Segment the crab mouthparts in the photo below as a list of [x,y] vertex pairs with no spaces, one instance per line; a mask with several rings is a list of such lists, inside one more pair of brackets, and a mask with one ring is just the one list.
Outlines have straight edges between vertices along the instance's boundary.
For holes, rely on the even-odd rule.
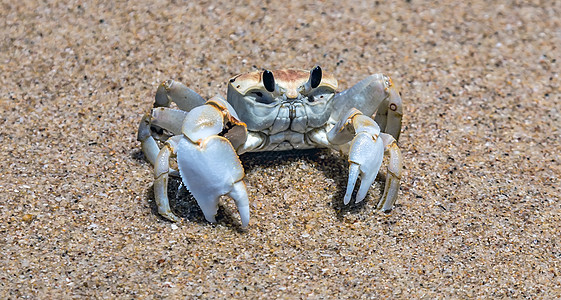
[[296,111],[294,106],[292,105],[290,105],[289,108],[289,117],[291,121],[291,122],[295,119],[296,115]]
[[288,90],[287,92],[286,90],[285,96],[289,99],[295,99],[299,98],[299,94],[300,95],[297,90]]

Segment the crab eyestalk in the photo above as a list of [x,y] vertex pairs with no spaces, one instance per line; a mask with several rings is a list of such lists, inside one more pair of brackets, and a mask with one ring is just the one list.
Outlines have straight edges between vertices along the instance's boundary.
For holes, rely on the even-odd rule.
[[310,76],[304,87],[305,94],[309,92],[313,89],[317,88],[321,82],[322,76],[322,70],[320,66],[315,66],[310,72]]

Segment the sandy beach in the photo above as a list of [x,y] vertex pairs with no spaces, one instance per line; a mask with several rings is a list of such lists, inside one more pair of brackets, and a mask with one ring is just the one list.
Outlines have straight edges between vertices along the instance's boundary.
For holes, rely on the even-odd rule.
[[[1,3],[0,29],[0,299],[195,299],[372,299],[561,298],[561,178],[561,66],[561,2],[512,1],[496,4],[478,0],[466,2],[398,1],[391,3],[375,1],[241,1],[139,1],[131,2],[21,1]],[[151,109],[158,84],[169,78],[182,82],[206,98],[219,94],[225,96],[228,79],[237,74],[265,69],[295,68],[308,70],[317,65],[336,76],[341,92],[373,73],[387,73],[401,92],[404,105],[403,127],[399,143],[404,159],[404,171],[397,206],[388,214],[374,209],[384,189],[383,175],[372,185],[364,202],[343,206],[348,174],[347,158],[327,149],[300,152],[244,154],[242,158],[252,217],[248,228],[243,230],[233,200],[222,198],[215,225],[207,222],[194,200],[176,178],[169,183],[171,207],[183,221],[173,224],[158,215],[153,193],[153,168],[144,158],[136,138],[139,121]]]

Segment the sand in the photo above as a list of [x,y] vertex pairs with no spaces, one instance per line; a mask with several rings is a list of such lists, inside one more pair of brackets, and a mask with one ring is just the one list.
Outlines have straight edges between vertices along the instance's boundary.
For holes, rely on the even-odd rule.
[[[499,5],[485,1],[451,2],[413,1],[277,2],[175,2],[147,1],[94,3],[20,0],[2,2],[0,22],[0,299],[108,298],[113,299],[160,298],[338,299],[347,298],[561,298],[560,200],[561,106],[560,74],[561,2],[509,1]],[[372,73],[389,74],[402,93],[405,109],[400,145],[405,166],[398,203],[390,214],[374,210],[385,184],[379,179],[361,204],[342,205],[348,172],[346,158],[327,150],[242,156],[252,213],[249,229],[242,231],[235,205],[223,197],[215,225],[206,222],[195,202],[176,180],[169,185],[173,210],[184,220],[176,225],[158,216],[154,203],[152,166],[145,161],[135,136],[141,116],[150,110],[158,83],[170,78],[181,81],[206,98],[225,93],[227,80],[235,74],[261,69],[295,68],[310,69],[317,64],[337,77],[342,91]]]

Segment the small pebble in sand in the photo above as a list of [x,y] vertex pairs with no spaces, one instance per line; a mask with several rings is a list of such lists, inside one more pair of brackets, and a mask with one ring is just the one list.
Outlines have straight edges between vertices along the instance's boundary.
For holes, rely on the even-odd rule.
[[33,220],[34,216],[30,214],[24,214],[22,217],[22,221],[27,222],[25,223],[29,223]]

